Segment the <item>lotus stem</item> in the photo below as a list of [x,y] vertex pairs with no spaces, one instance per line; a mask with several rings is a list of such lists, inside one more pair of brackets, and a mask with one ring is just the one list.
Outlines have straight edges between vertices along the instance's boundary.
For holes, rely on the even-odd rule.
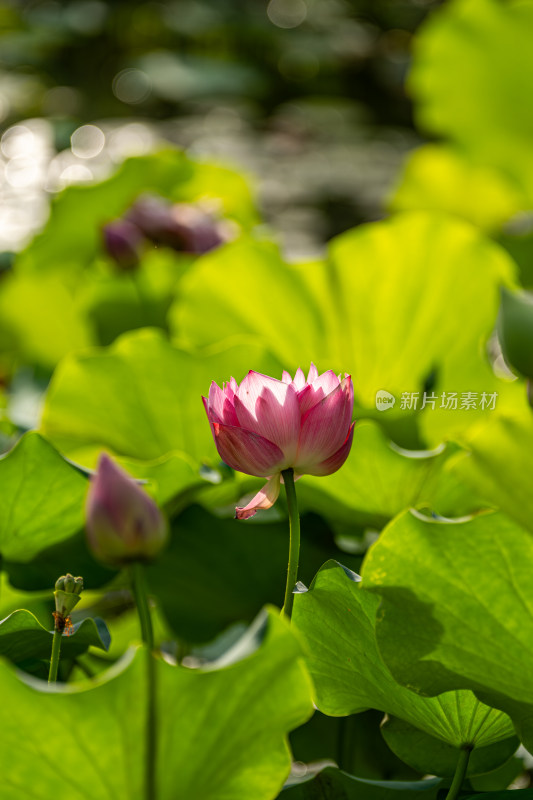
[[148,599],[148,594],[144,567],[141,562],[135,562],[130,565],[130,572],[132,587],[138,611],[143,641],[146,647],[147,659],[147,705],[145,739],[146,744],[145,757],[145,800],[156,800],[156,770],[157,736],[156,685],[156,664],[153,652],[154,646],[153,630]]
[[285,593],[284,603],[282,611],[288,619],[291,619],[294,600],[294,596],[293,591],[298,579],[298,574],[300,543],[300,521],[295,486],[293,468],[282,471],[286,493],[289,516],[290,530],[290,541],[286,588]]

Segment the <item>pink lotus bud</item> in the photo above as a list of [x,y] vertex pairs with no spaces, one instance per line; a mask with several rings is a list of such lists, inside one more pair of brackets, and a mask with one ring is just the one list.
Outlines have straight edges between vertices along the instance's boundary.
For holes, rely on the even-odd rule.
[[227,237],[223,229],[223,225],[216,220],[199,206],[188,204],[179,204],[171,205],[159,198],[148,196],[139,199],[132,207],[128,213],[128,220],[140,228],[148,239],[155,243],[170,247],[178,251],[197,254],[205,253],[224,242]]
[[282,381],[251,371],[239,385],[233,378],[221,389],[214,381],[211,385],[208,398],[203,400],[218,452],[223,461],[234,469],[252,475],[269,478],[268,482],[246,507],[236,509],[236,516],[241,519],[249,518],[259,510],[271,507],[279,495],[281,472],[292,467],[297,478],[305,474],[324,476],[334,473],[343,465],[350,451],[353,435],[353,389],[351,377],[347,375],[342,379],[330,370],[320,375],[312,363],[307,380],[300,368],[293,379],[284,371]]
[[125,472],[106,454],[102,453],[99,459],[96,473],[91,481],[86,503],[86,527],[89,546],[96,558],[105,563],[116,566],[121,566],[133,561],[146,561],[157,555],[166,542],[168,533],[166,522],[155,503],[137,484],[129,475]]
[[118,219],[104,226],[102,231],[106,252],[116,263],[119,268],[126,271],[134,269],[139,265],[140,259],[140,247],[143,239],[143,235],[137,226],[127,220]]

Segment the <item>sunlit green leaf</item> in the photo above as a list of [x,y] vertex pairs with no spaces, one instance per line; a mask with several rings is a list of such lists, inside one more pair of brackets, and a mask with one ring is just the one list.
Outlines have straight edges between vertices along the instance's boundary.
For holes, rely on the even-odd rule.
[[[482,705],[470,691],[450,692],[435,698],[422,697],[397,683],[383,662],[375,639],[375,618],[380,599],[362,590],[352,574],[337,562],[329,561],[321,568],[308,591],[295,597],[293,623],[308,645],[307,664],[315,686],[315,703],[322,712],[334,715],[352,714],[370,707],[396,716],[433,738],[431,744],[425,739],[426,753],[416,752],[417,764],[424,762],[424,771],[435,773],[438,767],[445,774],[453,774],[459,749],[466,744],[475,746],[469,766],[471,775],[494,768],[511,756],[517,745],[516,737],[510,745],[504,741],[513,738],[512,724],[506,715]],[[496,743],[491,761],[487,750]],[[445,758],[455,748],[456,758]]]
[[428,519],[407,511],[392,522],[368,554],[363,571],[363,585],[383,598],[377,626],[377,636],[381,654],[398,681],[431,695],[460,687],[474,689],[483,700],[510,713],[527,746],[533,744],[533,683],[529,667],[533,654],[533,594],[530,577],[533,567],[533,537],[502,514],[489,513],[458,521]]
[[[299,644],[277,612],[262,617],[241,643],[242,661],[235,656],[204,671],[171,666],[160,660],[157,664],[159,762],[157,767],[158,799],[171,800],[180,797],[201,800],[240,800],[244,797],[269,800],[277,795],[289,771],[290,757],[285,738],[288,731],[305,721],[312,714],[309,680],[299,659]],[[0,757],[3,779],[3,796],[8,800],[18,800],[27,788],[27,759],[30,751],[35,796],[43,799],[66,793],[73,800],[86,800],[89,786],[91,800],[142,800],[145,711],[145,654],[140,650],[132,662],[98,678],[96,683],[49,689],[45,683],[21,680],[5,665],[0,666],[0,683],[3,699],[0,716],[4,744]]]

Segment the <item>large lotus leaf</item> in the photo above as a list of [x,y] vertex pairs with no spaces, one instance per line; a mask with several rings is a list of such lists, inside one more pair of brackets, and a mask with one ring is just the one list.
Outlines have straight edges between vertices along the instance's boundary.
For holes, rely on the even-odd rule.
[[354,574],[336,562],[330,560],[321,568],[307,592],[296,595],[292,622],[308,646],[307,664],[315,686],[315,703],[321,711],[335,716],[353,714],[370,707],[398,717],[433,738],[430,744],[426,735],[425,754],[415,753],[423,762],[425,771],[434,773],[438,767],[445,774],[454,774],[459,748],[467,744],[474,747],[469,767],[471,774],[488,771],[509,758],[518,744],[509,718],[501,712],[483,705],[470,691],[449,692],[434,698],[422,697],[397,683],[383,662],[378,649],[375,634],[375,618],[380,599],[362,589]]
[[368,553],[363,570],[363,587],[383,597],[376,631],[381,655],[397,680],[413,689],[433,695],[462,687],[476,691],[484,701],[504,710],[511,715],[526,746],[533,746],[533,682],[529,665],[533,656],[533,591],[530,578],[533,567],[533,539],[529,533],[501,514],[488,513],[457,521],[430,519],[413,512],[405,512],[392,522]]
[[[45,628],[32,613],[24,609],[20,609],[13,612],[0,622],[0,655],[5,657],[18,664],[30,659],[49,659],[51,654],[53,633]],[[75,657],[91,646],[104,650],[109,649],[110,639],[109,632],[105,623],[102,619],[86,618],[74,625],[70,633],[64,633],[62,637],[61,657]]]
[[429,210],[446,212],[464,219],[485,230],[497,229],[517,212],[527,207],[527,202],[510,179],[490,166],[476,164],[457,149],[443,144],[426,144],[410,154],[398,184],[389,203],[392,210],[399,211]]
[[[470,453],[457,455],[450,463],[450,468],[459,479],[470,485],[485,501],[486,505],[499,508],[521,525],[533,532],[533,494],[531,490],[531,454],[533,450],[533,414],[531,408],[524,402],[523,407],[514,414],[503,414],[489,419],[486,425],[474,428],[465,438],[465,443],[469,449]],[[525,398],[525,388],[521,383],[520,388]]]
[[[148,581],[169,624],[179,638],[191,642],[207,642],[233,623],[251,620],[265,603],[282,604],[286,580],[289,543],[288,522],[242,522],[232,519],[221,519],[194,505],[188,508],[173,521],[171,541],[161,558],[147,569]],[[311,515],[302,517],[302,546],[299,575],[302,580],[309,581],[320,565],[329,557],[340,552],[335,547],[331,533],[320,519]]]
[[[269,800],[277,795],[290,769],[290,756],[285,737],[289,730],[304,722],[312,713],[309,679],[299,659],[300,647],[284,620],[274,610],[261,618],[241,643],[241,660],[229,659],[206,670],[193,670],[157,661],[157,708],[159,755],[157,778],[159,800],[174,800],[179,797],[201,800],[241,800],[246,797]],[[0,685],[4,699],[0,711],[3,745],[0,757],[3,778],[2,791],[5,800],[18,800],[27,789],[29,753],[34,796],[44,799],[64,795],[76,800],[100,800],[141,800],[143,793],[146,655],[141,649],[129,664],[122,663],[90,684],[49,688],[42,682],[22,680],[4,665],[0,666]]]
[[415,111],[419,124],[431,132],[446,136],[461,146],[474,162],[503,169],[530,193],[533,187],[533,159],[530,145],[533,134],[533,108],[523,99],[530,95],[533,82],[533,55],[530,45],[533,22],[533,3],[529,0],[513,0],[503,3],[498,0],[456,0],[446,4],[441,11],[431,16],[416,38],[409,87],[415,99]]
[[[465,363],[473,392],[489,371],[481,346],[491,333],[497,313],[499,283],[510,281],[515,267],[507,254],[468,224],[442,215],[413,213],[359,227],[332,240],[329,260],[300,267],[283,265],[270,246],[242,242],[201,258],[185,278],[181,293],[170,313],[177,341],[198,346],[233,338],[243,333],[254,334],[269,345],[287,368],[305,367],[313,359],[319,368],[351,373],[358,402],[375,411],[376,392],[386,389],[396,396],[396,407],[384,413],[391,415],[408,413],[400,409],[402,393],[420,392],[418,407],[422,404],[422,390],[430,374],[437,374],[437,392],[463,390],[456,379],[465,375]],[[476,411],[451,413],[470,426]]]
[[375,781],[358,778],[331,767],[326,767],[313,778],[289,787],[282,792],[279,800],[327,800],[437,800],[439,790],[443,784],[442,780],[437,778],[415,782],[383,781]]
[[87,489],[87,479],[72,466],[39,434],[31,432],[22,437],[13,449],[0,459],[0,481],[2,488],[2,500],[0,504],[0,552],[4,559],[27,563],[39,552],[72,536],[83,527],[83,502]]
[[377,522],[389,519],[407,507],[413,506],[430,507],[442,515],[461,515],[479,508],[480,502],[449,470],[448,463],[454,452],[453,446],[441,447],[433,451],[409,451],[398,448],[384,435],[379,425],[372,421],[363,421],[356,424],[351,452],[341,470],[325,478],[306,476],[298,483],[297,490],[301,505],[322,513],[327,517],[353,523],[356,518]]
[[105,448],[117,454],[140,460],[157,459],[173,450],[179,450],[198,460],[207,459],[218,460],[209,425],[201,401],[202,394],[207,395],[212,379],[221,384],[233,375],[240,381],[251,368],[274,375],[282,370],[263,348],[252,343],[237,344],[225,350],[219,349],[204,356],[173,348],[161,333],[154,330],[143,330],[125,334],[112,346],[69,357],[62,362],[54,375],[46,397],[41,426],[46,435],[66,453],[73,456],[81,449],[87,452],[87,447]]

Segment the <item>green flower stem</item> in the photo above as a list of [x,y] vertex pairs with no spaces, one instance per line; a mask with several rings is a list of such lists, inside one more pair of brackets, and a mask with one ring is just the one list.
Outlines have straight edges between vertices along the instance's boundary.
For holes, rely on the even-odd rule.
[[150,651],[154,649],[154,638],[148,599],[148,593],[143,564],[140,562],[133,562],[130,566],[130,573],[133,592],[137,607],[140,622],[142,637],[143,641]]
[[460,751],[458,760],[453,780],[445,800],[454,800],[458,797],[465,778],[471,753],[473,748],[471,747],[463,747]]
[[60,652],[62,636],[63,631],[58,626],[57,621],[54,630],[52,645],[48,683],[53,683],[57,681],[58,669],[59,668]]
[[149,607],[147,587],[143,564],[135,561],[130,567],[130,574],[133,591],[138,611],[143,641],[146,647],[147,655],[147,685],[148,689],[146,727],[146,756],[145,779],[145,800],[156,800],[156,763],[157,741],[156,690],[156,661],[153,653],[154,645],[153,630]]
[[281,472],[284,482],[286,493],[289,516],[290,530],[290,543],[287,579],[284,602],[282,611],[289,620],[291,618],[294,600],[293,590],[298,578],[299,553],[300,549],[300,521],[294,479],[294,473],[292,467]]

